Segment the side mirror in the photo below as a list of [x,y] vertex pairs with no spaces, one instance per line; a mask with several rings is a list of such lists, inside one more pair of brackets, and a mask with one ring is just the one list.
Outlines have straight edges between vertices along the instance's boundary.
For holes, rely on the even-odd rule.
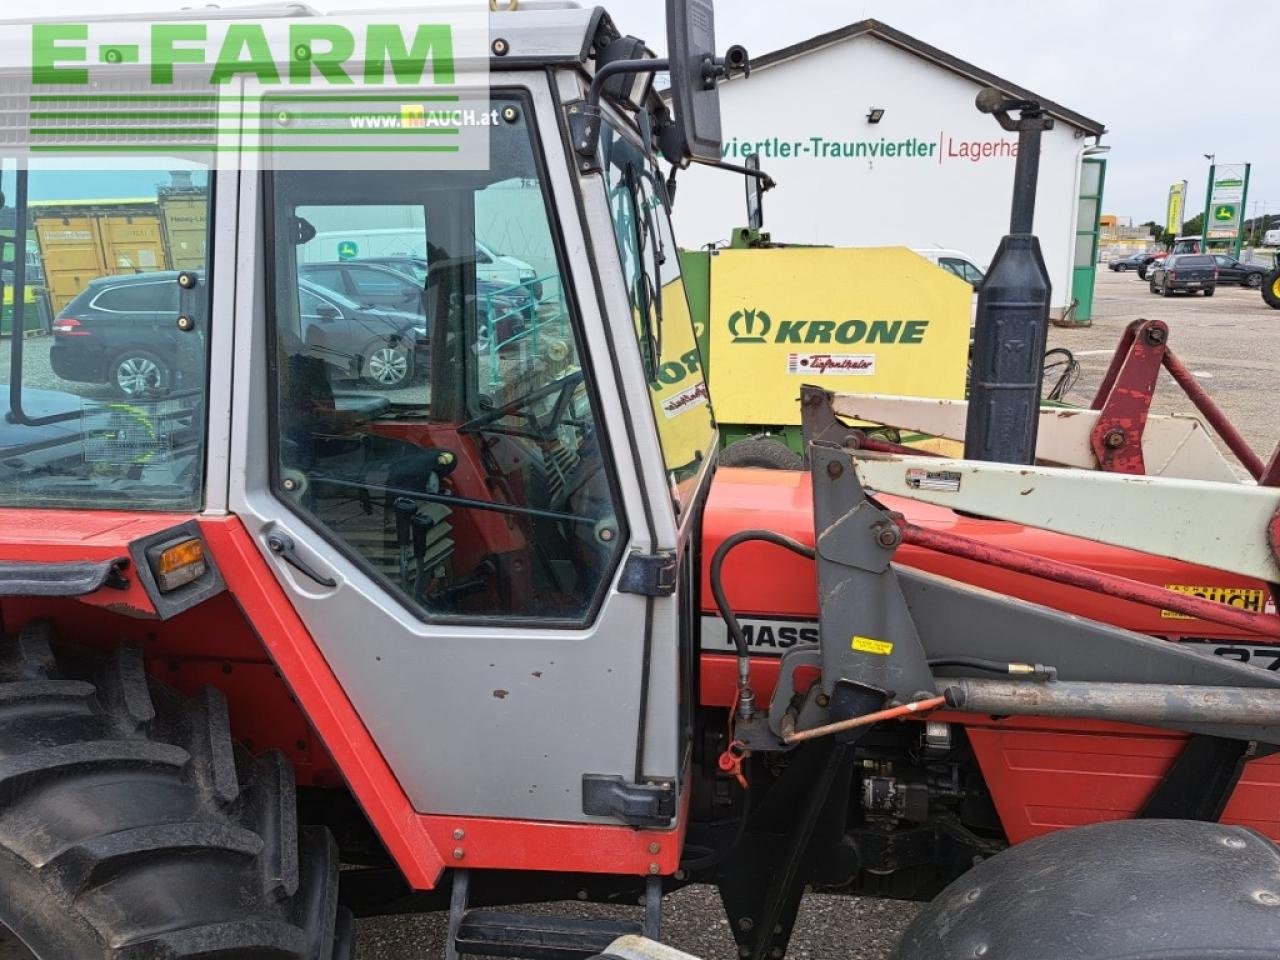
[[337,308],[329,304],[321,304],[317,310],[317,314],[322,322],[331,322],[341,318],[341,313]]
[[681,152],[685,159],[713,163],[722,161],[722,136],[718,80],[733,73],[750,71],[747,50],[740,46],[732,46],[721,60],[716,55],[713,0],[667,0],[668,52],[672,102],[679,137],[683,141]]

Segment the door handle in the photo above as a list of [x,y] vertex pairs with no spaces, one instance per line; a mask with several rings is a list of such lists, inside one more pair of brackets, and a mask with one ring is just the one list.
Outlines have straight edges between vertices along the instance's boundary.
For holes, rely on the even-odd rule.
[[267,537],[267,545],[270,551],[307,577],[325,587],[337,587],[337,580],[322,573],[299,556],[296,551],[296,546],[290,537],[278,532],[274,532]]

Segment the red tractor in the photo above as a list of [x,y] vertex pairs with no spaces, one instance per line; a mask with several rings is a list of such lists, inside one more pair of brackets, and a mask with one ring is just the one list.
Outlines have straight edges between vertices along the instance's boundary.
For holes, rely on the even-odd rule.
[[[1273,605],[1276,488],[858,452],[821,390],[806,393],[810,472],[716,469],[717,438],[670,227],[670,182],[689,162],[720,163],[717,79],[748,66],[741,47],[716,54],[710,0],[669,0],[668,59],[619,31],[605,11],[541,4],[492,14],[479,41],[455,24],[453,70],[427,69],[450,25],[373,22],[352,65],[341,26],[300,10],[184,14],[151,52],[222,34],[234,52],[286,37],[278,67],[256,55],[219,72],[185,55],[161,94],[124,43],[76,59],[106,23],[36,33],[58,49],[4,120],[3,213],[14,234],[3,276],[13,311],[0,465],[0,957],[348,959],[353,915],[448,909],[447,954],[585,959],[628,932],[660,937],[661,894],[691,882],[718,884],[743,958],[782,957],[805,889],[935,900],[900,945],[900,958],[1259,957],[1276,951],[1280,681]],[[184,218],[65,219],[56,250],[31,230],[39,203],[156,196],[181,187]],[[563,899],[642,904],[633,924],[523,915],[510,905]],[[75,289],[42,339],[26,305],[56,286]],[[337,73],[364,84],[303,96],[292,78]],[[492,275],[494,254],[535,271],[503,286]],[[654,93],[654,73],[671,73],[670,101]]]

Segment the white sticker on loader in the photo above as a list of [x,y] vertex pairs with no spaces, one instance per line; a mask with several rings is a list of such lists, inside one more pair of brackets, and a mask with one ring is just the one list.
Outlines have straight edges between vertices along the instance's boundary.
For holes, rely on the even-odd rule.
[[820,353],[806,354],[788,353],[787,368],[788,374],[872,376],[876,371],[876,356],[871,354],[834,354]]

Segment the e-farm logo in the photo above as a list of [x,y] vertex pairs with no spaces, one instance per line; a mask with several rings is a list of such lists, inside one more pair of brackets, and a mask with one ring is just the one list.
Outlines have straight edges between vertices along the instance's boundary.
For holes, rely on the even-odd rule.
[[33,154],[199,156],[208,161],[210,152],[259,155],[274,167],[282,156],[308,157],[287,165],[352,169],[370,163],[380,168],[421,169],[424,164],[456,170],[488,166],[488,127],[519,122],[521,112],[496,110],[488,97],[488,8],[481,0],[446,5],[438,0],[422,0],[413,17],[364,16],[186,20],[178,22],[111,21],[53,22],[0,27],[0,54],[31,69],[3,77],[1,94],[28,97],[30,113],[0,118],[7,140]]
[[317,85],[342,89],[356,84],[377,85],[387,82],[389,70],[397,84],[452,85],[456,76],[452,26],[446,23],[406,25],[395,23],[367,23],[360,28],[338,23],[312,23],[301,19],[282,28],[274,24],[255,22],[205,23],[158,23],[147,25],[144,38],[132,43],[108,39],[95,43],[91,37],[92,29],[106,24],[72,23],[32,24],[32,84],[90,85],[90,70],[84,65],[94,52],[100,65],[139,64],[146,58],[150,84],[157,92],[174,85],[177,67],[208,66],[207,82],[210,87],[225,86],[240,77],[251,77],[264,84]]
[[841,321],[821,319],[780,320],[775,324],[769,313],[758,308],[736,310],[728,316],[727,325],[733,343],[738,344],[872,344],[877,343],[911,345],[923,343],[930,321],[926,320],[871,320],[852,319]]

